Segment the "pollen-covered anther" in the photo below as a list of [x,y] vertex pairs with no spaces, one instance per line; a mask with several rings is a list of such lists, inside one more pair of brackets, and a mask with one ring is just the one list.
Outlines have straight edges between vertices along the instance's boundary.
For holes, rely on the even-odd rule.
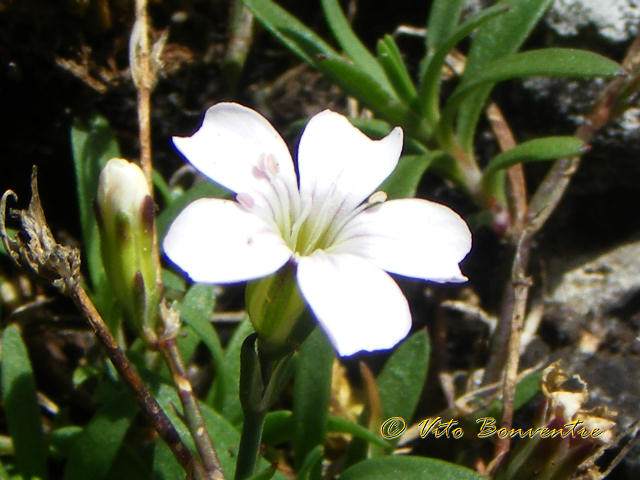
[[273,154],[264,154],[263,159],[265,168],[267,172],[274,176],[279,173],[279,166],[277,160]]
[[236,201],[242,206],[247,209],[252,209],[255,204],[253,197],[246,193],[242,192],[236,195]]
[[383,191],[378,191],[369,196],[367,203],[370,206],[383,203],[387,200],[387,194]]

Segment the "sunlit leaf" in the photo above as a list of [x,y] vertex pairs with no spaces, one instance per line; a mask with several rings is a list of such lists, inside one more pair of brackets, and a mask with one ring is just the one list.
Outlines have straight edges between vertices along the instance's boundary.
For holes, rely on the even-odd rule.
[[342,9],[338,0],[321,0],[321,4],[328,24],[335,38],[344,51],[360,69],[385,88],[389,92],[392,90],[379,63],[353,31]]
[[[466,81],[473,79],[476,73],[483,71],[488,63],[503,56],[517,52],[549,6],[552,0],[500,0],[495,6],[509,6],[508,12],[493,19],[482,26],[474,36],[466,63],[465,71],[462,78]],[[480,114],[491,89],[491,85],[485,85],[468,97],[460,109],[457,127],[457,136],[464,150],[471,153],[475,129]]]

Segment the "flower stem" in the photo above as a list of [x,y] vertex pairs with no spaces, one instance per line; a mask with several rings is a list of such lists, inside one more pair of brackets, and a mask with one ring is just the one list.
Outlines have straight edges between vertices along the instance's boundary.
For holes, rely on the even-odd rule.
[[266,412],[259,412],[245,413],[241,435],[235,476],[235,480],[244,480],[250,477],[254,474],[260,448],[261,439]]
[[258,337],[255,333],[248,336],[243,343],[241,351],[241,360],[239,394],[244,418],[236,466],[235,480],[244,480],[253,476],[257,465],[265,416],[272,403],[280,394],[292,372],[293,365],[290,361],[293,351],[275,358],[265,358],[259,348],[256,352],[256,341]]

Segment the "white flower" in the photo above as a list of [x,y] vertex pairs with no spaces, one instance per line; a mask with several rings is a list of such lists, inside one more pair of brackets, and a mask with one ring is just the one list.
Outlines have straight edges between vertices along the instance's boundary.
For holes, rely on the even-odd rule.
[[383,200],[387,197],[380,191],[367,199],[396,167],[402,149],[403,135],[399,126],[381,140],[371,140],[340,114],[326,110],[312,117],[300,138],[298,150],[299,187],[291,156],[282,138],[265,118],[249,108],[233,103],[220,103],[208,109],[201,127],[192,137],[174,137],[174,144],[184,157],[206,176],[236,193],[236,200],[200,199],[185,208],[171,226],[164,240],[164,249],[169,258],[196,282],[229,283],[259,278],[274,273],[292,258],[297,265],[297,280],[300,291],[339,354],[345,356],[364,350],[390,349],[409,333],[411,317],[406,299],[395,282],[386,272],[438,282],[464,282],[458,264],[471,248],[471,235],[465,222],[447,207],[421,199]]

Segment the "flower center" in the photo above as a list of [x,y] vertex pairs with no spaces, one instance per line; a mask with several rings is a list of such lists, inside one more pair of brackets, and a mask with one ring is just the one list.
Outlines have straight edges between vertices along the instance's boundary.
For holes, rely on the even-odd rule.
[[314,201],[312,195],[307,193],[301,195],[296,184],[291,185],[281,173],[275,155],[263,152],[253,170],[253,175],[264,182],[265,188],[251,195],[240,191],[236,196],[236,201],[246,209],[273,223],[280,233],[284,241],[296,255],[307,256],[318,250],[325,250],[331,247],[342,230],[349,221],[366,209],[386,200],[386,194],[381,191],[372,194],[367,201],[353,209],[345,209],[346,198],[338,190],[335,182],[323,196],[323,202]]

